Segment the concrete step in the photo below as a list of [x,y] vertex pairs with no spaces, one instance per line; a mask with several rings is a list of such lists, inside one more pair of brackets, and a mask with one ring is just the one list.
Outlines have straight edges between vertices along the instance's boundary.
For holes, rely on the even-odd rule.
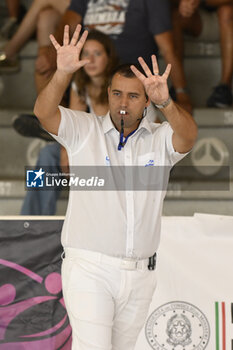
[[211,58],[216,57],[220,57],[221,55],[221,51],[220,47],[219,42],[205,41],[199,41],[199,39],[197,39],[190,37],[186,37],[185,39],[184,54],[185,58],[194,58],[196,57],[201,58],[206,58],[210,57]]
[[34,80],[34,66],[36,55],[37,50],[37,46],[35,41],[30,41],[20,53],[20,71],[16,73],[8,74],[1,74],[2,87],[3,85],[2,91],[0,95],[0,108],[10,109],[15,108],[28,109],[32,109],[34,105],[36,98],[36,92]]
[[223,200],[219,199],[215,200],[200,200],[196,199],[196,200],[192,199],[182,200],[172,200],[165,198],[163,209],[163,216],[191,216],[195,213],[202,213],[220,215],[228,215],[233,216],[232,203],[232,199],[228,200]]
[[[212,128],[225,127],[223,128],[233,127],[233,105],[232,107],[219,109],[221,108],[212,108],[200,107],[194,108],[193,113],[192,113],[195,120],[198,125],[199,128]],[[158,110],[159,115],[161,120],[165,120],[165,119],[162,113]],[[1,117],[1,112],[0,114],[0,119]]]
[[220,109],[214,108],[198,108],[194,109],[194,113],[193,113],[195,120],[200,128],[209,128],[207,127],[214,128],[223,127],[227,128],[229,127],[233,127],[233,107],[229,108]]

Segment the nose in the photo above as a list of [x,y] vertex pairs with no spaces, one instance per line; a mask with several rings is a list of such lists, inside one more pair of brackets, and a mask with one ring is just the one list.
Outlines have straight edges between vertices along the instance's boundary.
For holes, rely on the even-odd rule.
[[88,58],[90,61],[90,63],[93,63],[94,61],[94,55],[92,54],[90,54]]
[[121,109],[127,108],[128,103],[127,102],[127,96],[122,95],[121,97],[120,106],[121,104]]

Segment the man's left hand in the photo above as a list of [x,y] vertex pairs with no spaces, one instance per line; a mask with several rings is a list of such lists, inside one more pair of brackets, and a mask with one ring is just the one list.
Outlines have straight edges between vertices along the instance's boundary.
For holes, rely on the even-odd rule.
[[152,57],[153,74],[150,69],[142,57],[139,57],[138,60],[146,75],[142,74],[133,64],[131,67],[132,70],[136,76],[142,83],[144,86],[146,93],[152,102],[159,105],[163,103],[168,100],[169,96],[169,91],[167,81],[169,75],[171,70],[171,64],[168,64],[165,71],[162,75],[159,75],[159,71],[156,56],[152,54],[151,59]]

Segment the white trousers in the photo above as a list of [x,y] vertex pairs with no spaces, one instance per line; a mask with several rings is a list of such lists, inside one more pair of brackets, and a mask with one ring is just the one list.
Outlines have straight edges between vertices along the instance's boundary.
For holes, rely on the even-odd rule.
[[148,311],[156,285],[156,274],[155,270],[151,271],[147,269],[148,260],[139,262],[136,267],[134,262],[115,258],[91,251],[66,248],[65,253],[65,257],[62,263],[62,276],[63,294],[67,311],[72,329],[72,350],[133,350],[135,346],[138,335],[145,322]]

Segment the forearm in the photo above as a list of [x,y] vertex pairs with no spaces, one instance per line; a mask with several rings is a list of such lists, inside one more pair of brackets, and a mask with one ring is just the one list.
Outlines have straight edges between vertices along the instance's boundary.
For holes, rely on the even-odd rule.
[[51,118],[57,113],[58,107],[61,101],[65,91],[69,84],[73,74],[64,73],[57,70],[47,85],[40,93],[37,98],[35,105],[34,110],[35,115],[39,118],[42,123]]
[[173,140],[173,144],[176,151],[183,153],[189,151],[193,146],[195,142],[197,135],[197,126],[192,116],[185,110],[178,105],[172,100],[167,107],[161,109],[161,111],[171,126],[174,132]]

